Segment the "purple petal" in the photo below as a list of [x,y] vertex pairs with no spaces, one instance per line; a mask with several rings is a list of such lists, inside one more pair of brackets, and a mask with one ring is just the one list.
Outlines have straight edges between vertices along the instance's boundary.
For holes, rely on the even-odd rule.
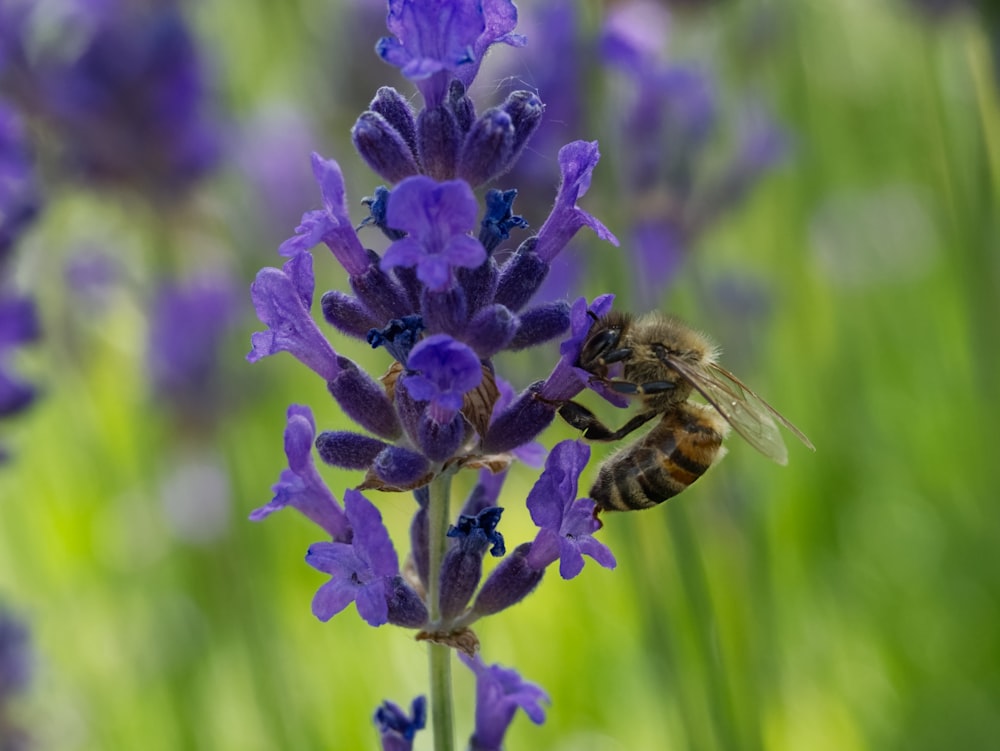
[[430,291],[441,292],[450,288],[452,280],[451,266],[443,255],[424,255],[417,265],[417,277]]
[[565,581],[575,577],[582,571],[584,564],[583,558],[576,541],[564,537],[560,539],[560,575]]
[[529,566],[536,570],[541,571],[560,557],[562,539],[556,530],[548,527],[543,527],[539,531],[528,552],[526,560]]
[[350,579],[356,573],[366,568],[365,562],[360,559],[351,544],[336,542],[319,542],[310,546],[305,559],[308,565],[332,576]]
[[344,179],[338,163],[331,159],[327,160],[314,151],[311,155],[311,163],[314,176],[319,184],[325,209],[337,226],[352,226],[348,218],[348,211]]
[[397,575],[399,571],[398,559],[387,530],[382,523],[381,515],[377,508],[358,491],[351,489],[345,491],[344,502],[348,518],[354,531],[353,549],[369,566],[374,575],[380,577]]
[[357,590],[355,600],[358,613],[368,624],[375,627],[385,624],[388,620],[388,606],[386,601],[385,584],[384,579],[379,578],[371,581]]
[[315,436],[315,421],[311,410],[308,406],[293,404],[287,409],[287,422],[284,437],[284,448],[291,469],[296,472],[301,472],[312,466],[311,453]]
[[616,568],[617,563],[615,557],[609,548],[601,542],[589,536],[582,539],[578,540],[578,546],[582,554],[586,555],[590,557],[603,567],[610,569]]
[[319,620],[326,622],[349,605],[355,598],[358,587],[349,580],[343,579],[332,579],[317,590],[312,602],[312,612]]
[[408,267],[417,265],[425,256],[424,246],[414,238],[406,237],[391,244],[387,249],[380,262],[380,266],[384,271],[399,266]]
[[569,503],[564,512],[562,524],[559,531],[562,535],[577,538],[581,538],[592,534],[601,528],[601,522],[594,518],[594,512],[596,505],[592,499],[582,498]]
[[398,184],[390,194],[386,212],[386,222],[390,227],[405,231],[426,244],[431,243],[433,238],[447,239],[456,234],[468,232],[475,227],[478,217],[478,204],[470,187],[464,180],[453,180],[440,183],[426,176],[420,175],[407,178]]
[[486,251],[482,244],[476,239],[464,234],[451,237],[442,251],[442,256],[453,266],[468,268],[475,268],[486,261]]

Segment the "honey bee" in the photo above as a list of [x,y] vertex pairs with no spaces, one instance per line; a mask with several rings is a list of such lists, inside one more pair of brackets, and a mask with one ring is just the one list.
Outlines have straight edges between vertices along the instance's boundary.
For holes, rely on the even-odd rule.
[[[649,508],[675,496],[697,480],[726,452],[722,442],[731,428],[757,450],[779,464],[787,464],[787,451],[775,422],[780,423],[809,448],[815,450],[809,439],[783,416],[716,361],[719,350],[707,338],[674,318],[655,312],[636,317],[616,311],[595,320],[584,341],[576,364],[612,391],[639,399],[644,408],[617,431],[607,428],[588,408],[570,400],[561,406],[558,413],[589,440],[616,442],[659,415],[660,421],[645,436],[621,449],[602,464],[590,495],[600,509],[622,511]],[[622,368],[621,377],[610,377],[611,367],[620,362]],[[708,404],[688,400],[697,392]]]

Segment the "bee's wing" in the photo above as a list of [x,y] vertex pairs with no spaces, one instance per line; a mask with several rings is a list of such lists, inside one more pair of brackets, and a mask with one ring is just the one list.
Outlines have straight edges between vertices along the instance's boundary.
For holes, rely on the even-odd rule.
[[809,439],[791,423],[729,371],[715,363],[699,368],[695,368],[676,358],[671,358],[668,364],[682,375],[727,421],[737,433],[761,453],[780,464],[787,464],[787,451],[775,422],[775,418],[809,448],[815,450]]

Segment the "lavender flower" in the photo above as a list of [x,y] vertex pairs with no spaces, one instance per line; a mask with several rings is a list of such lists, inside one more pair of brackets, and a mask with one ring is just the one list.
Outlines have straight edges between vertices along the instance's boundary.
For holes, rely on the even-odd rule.
[[578,479],[589,458],[591,448],[582,442],[566,440],[556,445],[549,454],[544,471],[527,498],[527,505],[533,521],[540,528],[526,560],[532,568],[541,569],[558,559],[560,563],[560,574],[563,579],[572,579],[581,572],[584,564],[583,555],[587,555],[606,568],[614,568],[617,562],[610,550],[592,536],[602,525],[594,516],[596,505],[590,498],[576,499]]
[[417,626],[427,618],[418,597],[400,578],[396,553],[378,510],[359,492],[349,489],[345,494],[345,510],[353,532],[352,542],[322,542],[311,545],[305,561],[318,570],[331,575],[331,579],[318,590],[313,601],[313,612],[321,621],[327,621],[354,601],[360,616],[373,627],[389,622]]
[[309,315],[314,288],[311,254],[299,253],[291,258],[281,269],[265,268],[261,270],[251,288],[251,296],[260,319],[269,327],[268,331],[255,333],[252,338],[252,350],[247,356],[248,361],[253,362],[282,351],[287,351],[329,381],[336,377],[341,369],[337,361],[337,354]]
[[395,242],[387,250],[381,261],[382,270],[387,270],[399,266],[415,266],[418,279],[431,291],[442,291],[452,285],[452,268],[475,268],[485,261],[486,253],[482,245],[467,234],[476,224],[477,203],[468,184],[463,181],[452,181],[439,184],[427,177],[417,176],[405,180],[392,192],[388,205],[386,219],[389,226],[407,233],[406,237]]
[[[26,409],[34,400],[37,394],[36,388],[16,377],[10,372],[8,363],[14,350],[21,345],[35,341],[39,336],[39,327],[34,304],[30,299],[7,294],[0,288],[0,419],[14,415]],[[5,457],[0,450],[0,462]]]
[[41,201],[23,124],[13,110],[0,101],[0,272],[16,241],[34,220],[40,209]]
[[363,273],[369,265],[369,259],[357,238],[348,214],[343,176],[339,166],[334,160],[325,160],[314,152],[311,157],[313,173],[320,186],[324,208],[306,213],[303,217],[294,237],[284,242],[279,249],[282,256],[294,256],[315,246],[320,242],[324,242],[351,275]]
[[202,273],[182,282],[165,282],[155,293],[150,314],[150,347],[147,358],[152,384],[157,397],[188,416],[201,418],[214,412],[213,407],[220,401],[222,385],[218,373],[218,354],[225,339],[236,323],[236,293],[234,285],[228,277],[221,274]]
[[669,26],[669,15],[659,4],[639,1],[617,6],[607,19],[599,45],[607,65],[624,76],[625,82],[615,90],[631,92],[631,99],[622,105],[623,116],[618,124],[625,162],[621,181],[632,211],[631,246],[636,264],[646,272],[638,279],[636,294],[643,307],[654,307],[686,255],[706,229],[724,213],[739,204],[759,178],[785,154],[785,139],[773,123],[761,113],[759,105],[737,132],[738,149],[722,168],[711,174],[706,167],[710,140],[720,125],[719,100],[712,74],[698,65],[666,61],[661,48]]
[[33,665],[30,647],[29,633],[25,624],[0,605],[0,706],[13,695],[23,692],[30,683]]
[[26,691],[31,681],[34,664],[29,632],[25,624],[0,603],[0,748],[4,751],[25,751],[31,746],[29,736],[21,728],[14,725],[6,706],[17,695]]
[[496,42],[520,47],[527,41],[521,36],[512,33],[517,21],[517,11],[511,0],[489,0],[483,3],[458,3],[441,0],[422,2],[415,0],[390,0],[387,26],[394,37],[383,37],[377,44],[376,51],[385,61],[400,68],[404,76],[415,82],[424,98],[426,107],[431,110],[443,102],[450,81],[457,78],[466,88],[475,77],[486,50]]
[[476,675],[476,704],[475,729],[469,741],[470,751],[501,751],[505,734],[519,707],[535,724],[543,724],[545,717],[542,702],[549,703],[548,695],[537,685],[524,681],[516,671],[495,664],[488,667],[479,656],[471,657],[460,655],[460,659]]
[[596,141],[591,143],[579,142],[572,143],[560,149],[558,157],[562,175],[562,180],[554,208],[540,230],[535,251],[543,261],[550,262],[565,246],[581,227],[588,226],[602,239],[618,246],[618,240],[599,220],[577,206],[577,200],[585,194],[589,188],[593,171],[600,157]]
[[304,405],[290,405],[287,414],[287,423],[284,436],[284,447],[289,466],[281,474],[278,481],[272,488],[275,494],[271,502],[251,513],[250,520],[258,521],[287,506],[294,508],[326,531],[333,541],[346,543],[351,541],[352,532],[350,524],[343,510],[319,475],[314,465],[311,453],[315,436],[315,423],[311,410]]
[[[554,260],[583,226],[615,244],[614,234],[580,206],[599,158],[597,143],[573,142],[559,152],[561,180],[554,207],[537,234],[506,245],[529,225],[515,210],[516,189],[489,189],[481,206],[473,189],[509,171],[542,121],[543,104],[533,92],[512,92],[504,102],[479,114],[467,92],[485,51],[492,43],[522,44],[513,31],[517,13],[509,0],[470,2],[391,0],[387,36],[377,51],[415,83],[425,99],[419,112],[397,91],[383,86],[353,126],[351,139],[364,160],[389,186],[375,186],[361,201],[370,214],[355,228],[349,217],[347,191],[338,162],[312,155],[323,208],[305,213],[294,235],[279,247],[288,260],[282,269],[263,269],[250,289],[258,315],[269,330],[253,334],[250,361],[287,350],[321,376],[346,416],[364,430],[326,430],[314,438],[318,455],[328,464],[365,473],[357,489],[344,493],[345,517],[315,472],[308,444],[316,430],[306,407],[290,408],[285,440],[289,467],[282,475],[271,503],[253,513],[256,519],[290,504],[320,523],[335,539],[311,546],[306,562],[331,576],[314,597],[313,614],[326,621],[353,601],[363,619],[374,626],[390,623],[420,629],[416,638],[431,642],[432,671],[449,658],[442,645],[474,656],[479,642],[470,625],[517,603],[537,587],[547,566],[561,556],[564,576],[579,574],[583,553],[613,566],[612,554],[591,537],[600,524],[579,518],[594,502],[574,499],[577,479],[589,454],[563,446],[550,459],[530,501],[541,529],[534,543],[522,542],[508,556],[497,501],[509,467],[516,458],[537,466],[545,452],[534,440],[553,419],[561,403],[589,386],[591,376],[575,366],[593,315],[604,315],[612,299],[532,302]],[[518,704],[540,723],[542,692],[500,668],[469,659],[477,674],[480,698],[473,748],[498,748]],[[334,349],[309,315],[313,289],[311,249],[322,242],[345,270],[350,290],[330,290],[322,296],[323,318],[340,333],[366,341],[389,359],[378,381]],[[534,382],[517,397],[496,370],[495,355],[566,337],[548,380]],[[378,510],[358,491],[371,489],[392,492],[412,490],[418,505],[410,526],[411,555],[403,571]],[[385,748],[408,748],[425,715],[422,702],[409,719],[396,705],[384,704],[377,717]],[[457,520],[449,514],[447,488],[454,473],[464,468],[479,469],[480,479]],[[383,255],[362,246],[358,233],[376,230],[390,241]],[[480,586],[485,553],[504,558]]]
[[[151,5],[112,0],[101,3],[74,4],[60,32],[86,30],[78,54],[70,55],[55,42],[28,50],[26,40],[39,38],[35,26],[49,21],[40,5],[0,10],[0,27],[11,24],[15,31],[3,35],[3,54],[6,64],[0,68],[0,88],[54,132],[62,147],[61,162],[67,172],[98,183],[137,188],[165,200],[174,200],[218,162],[220,137],[215,119],[209,112],[206,73],[194,39],[178,4],[170,2]],[[59,39],[61,34],[48,34],[48,39]]]
[[410,715],[406,714],[403,709],[391,701],[384,701],[375,713],[374,721],[379,730],[382,747],[382,751],[412,751],[413,741],[417,731],[422,730],[426,724],[426,698],[420,695],[412,702]]

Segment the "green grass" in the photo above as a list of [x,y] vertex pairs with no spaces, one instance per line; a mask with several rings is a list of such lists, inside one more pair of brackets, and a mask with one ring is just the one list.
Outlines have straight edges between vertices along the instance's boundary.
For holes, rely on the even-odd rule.
[[[512,666],[550,692],[552,706],[542,728],[516,718],[507,741],[510,749],[689,749],[810,750],[987,748],[1000,733],[1000,576],[996,524],[1000,281],[997,180],[1000,170],[1000,119],[986,38],[970,19],[932,28],[875,3],[788,2],[766,4],[778,21],[768,46],[748,64],[740,43],[756,3],[677,23],[698,26],[691,39],[707,39],[730,88],[749,86],[768,95],[796,140],[793,156],[736,212],[705,237],[670,292],[665,305],[715,336],[736,371],[813,438],[816,454],[791,444],[789,467],[778,468],[735,439],[724,462],[665,508],[607,518],[604,538],[620,558],[613,573],[590,565],[571,583],[550,574],[532,598],[477,628],[485,660]],[[39,659],[36,684],[18,708],[44,749],[357,749],[378,745],[369,717],[384,697],[404,704],[426,688],[426,653],[402,630],[368,628],[352,610],[323,625],[309,613],[310,598],[323,578],[301,560],[318,533],[289,512],[254,525],[245,516],[265,501],[282,466],[281,435],[287,403],[310,403],[322,427],[348,427],[314,377],[287,356],[244,367],[240,341],[233,345],[231,410],[214,432],[191,437],[148,401],[143,383],[143,320],[127,296],[91,320],[72,316],[52,261],[26,259],[24,278],[42,285],[47,339],[21,363],[45,384],[45,399],[3,434],[17,460],[0,472],[0,595],[30,620]],[[228,39],[220,31],[242,6],[220,0],[199,12],[227,78],[226,98],[241,111],[304,69],[322,82],[316,30],[294,43],[319,1],[281,15],[274,49],[242,49],[271,26],[261,10],[245,11]],[[184,541],[169,524],[158,490],[179,456],[210,445],[231,487],[224,532],[206,543]],[[716,283],[735,276],[764,290],[768,311],[747,321],[728,312]],[[521,500],[535,475],[519,467],[504,492],[504,535],[517,543],[532,534]],[[78,223],[59,211],[29,244],[29,252],[67,254]],[[255,266],[277,262],[270,247],[247,247],[246,229],[217,227],[213,241],[224,246],[231,230],[248,282]],[[414,502],[404,495],[377,498],[393,535],[404,535]],[[470,730],[473,688],[464,670],[455,668],[458,738]],[[315,94],[323,121],[348,123],[358,106],[338,110],[330,90]],[[341,123],[324,133],[323,153],[348,159],[347,131]],[[341,283],[328,258],[316,263],[319,289]],[[608,193],[597,183],[584,205],[599,216]],[[327,473],[335,492],[357,480],[351,473]],[[358,176],[350,198],[356,201],[372,184]],[[572,435],[565,426],[553,426],[544,443]],[[105,206],[90,221],[119,222]],[[153,249],[128,261],[148,269]],[[225,193],[204,198],[209,207],[225,205]]]

